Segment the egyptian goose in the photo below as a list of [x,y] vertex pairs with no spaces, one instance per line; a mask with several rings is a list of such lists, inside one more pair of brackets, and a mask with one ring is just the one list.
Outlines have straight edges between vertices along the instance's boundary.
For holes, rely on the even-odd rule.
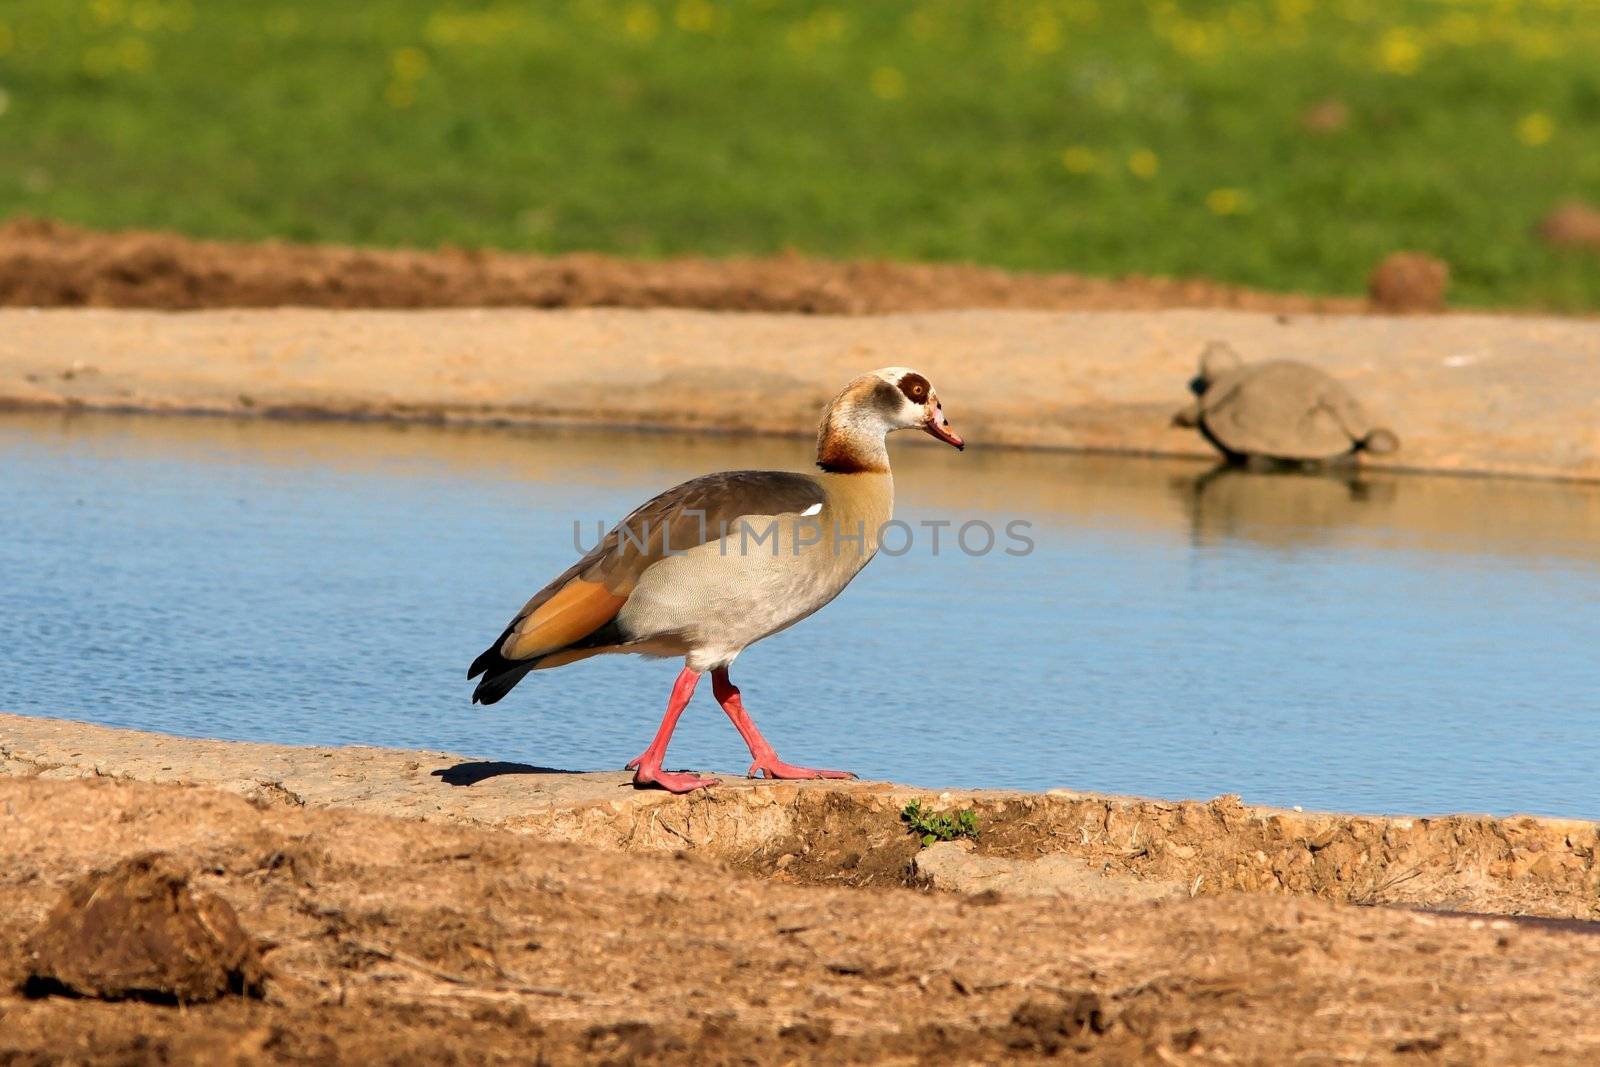
[[757,730],[729,677],[729,666],[745,647],[804,619],[835,598],[876,552],[881,529],[892,516],[893,489],[885,438],[892,431],[916,427],[960,450],[964,442],[949,426],[932,383],[915,371],[895,366],[854,379],[827,407],[819,431],[816,461],[821,473],[738,471],[703,476],[665,491],[630,514],[591,551],[529,600],[496,641],[472,663],[467,677],[480,678],[472,701],[493,705],[527,674],[607,653],[686,657],[655,739],[627,768],[635,771],[634,783],[680,793],[716,784],[717,780],[661,767],[671,735],[703,672],[711,671],[715,696],[752,752],[749,775],[780,779],[851,778],[850,773],[785,764]]

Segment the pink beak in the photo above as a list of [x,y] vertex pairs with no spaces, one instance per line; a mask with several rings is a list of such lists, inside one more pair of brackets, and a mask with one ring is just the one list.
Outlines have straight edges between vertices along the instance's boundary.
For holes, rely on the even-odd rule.
[[941,405],[937,405],[923,425],[923,429],[931,436],[953,446],[958,450],[964,450],[964,440],[957,434],[951,428],[944,415]]

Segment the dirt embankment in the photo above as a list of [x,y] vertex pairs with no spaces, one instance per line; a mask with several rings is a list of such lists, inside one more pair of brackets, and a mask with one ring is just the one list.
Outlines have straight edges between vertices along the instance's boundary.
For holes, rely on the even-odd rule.
[[[0,1061],[23,1063],[594,1063],[995,1062],[1055,1058],[1097,1064],[1588,1063],[1600,1054],[1591,992],[1600,985],[1600,959],[1593,936],[1493,919],[1461,919],[1261,894],[1135,903],[786,885],[750,877],[692,852],[636,854],[544,841],[534,835],[249,800],[210,789],[101,780],[0,779]],[[261,997],[234,996],[190,1006],[22,995],[27,976],[41,965],[27,946],[59,898],[87,872],[156,849],[165,870],[187,872],[192,892],[223,901],[258,945]]]
[[[199,740],[24,716],[0,715],[0,773],[57,780],[87,777],[211,786],[268,806],[329,807],[514,830],[548,839],[634,852],[687,851],[780,881],[857,887],[938,884],[1054,895],[1062,890],[1116,900],[1203,896],[1242,891],[1311,896],[1329,900],[1600,921],[1600,824],[1578,820],[1462,815],[1407,818],[1288,811],[1248,806],[1231,796],[1202,801],[1169,801],[1065,792],[935,791],[885,783],[757,783],[735,780],[716,790],[682,797],[630,788],[627,774],[563,772],[442,753],[370,748],[321,748]],[[971,807],[984,827],[970,855],[952,846],[918,872],[918,842],[904,829],[899,812],[913,798],[943,809]],[[1041,873],[1040,857],[1062,865]]]
[[[872,783],[741,783],[685,798],[632,790],[622,774],[572,774],[435,752],[261,745],[195,740],[18,716],[0,718],[0,1060],[28,1063],[505,1062],[589,1063],[995,1062],[1070,1055],[1080,1063],[1582,1063],[1600,1054],[1591,1001],[1600,973],[1593,919],[1600,908],[1599,824],[1542,819],[1359,817],[1246,808],[1233,798],[1179,803],[1075,794],[945,793]],[[129,937],[143,913],[248,962],[247,993],[187,1006],[36,995],[63,981],[80,990],[195,980],[195,959],[160,959],[173,937]],[[950,842],[921,851],[898,817],[911,797],[939,809],[972,806],[981,829],[974,849]],[[100,894],[94,928],[116,930],[115,942],[86,940],[63,901],[92,896],[91,872],[116,869],[120,895]],[[1567,917],[1562,921],[1419,913],[1422,905]],[[151,908],[151,881],[175,887],[174,904]],[[228,915],[220,934],[202,915]]]
[[101,233],[43,220],[16,219],[0,226],[0,305],[174,309],[298,306],[332,308],[530,307],[543,308],[610,307],[855,314],[984,307],[1043,309],[1151,309],[1177,307],[1237,308],[1271,312],[1356,311],[1367,306],[1363,300],[1267,293],[1209,281],[1135,277],[1111,280],[1065,273],[1030,274],[966,265],[923,265],[880,262],[836,263],[790,255],[766,258],[633,260],[587,253],[548,257],[478,250],[396,251],[327,246],[199,241],[168,233],[134,231]]

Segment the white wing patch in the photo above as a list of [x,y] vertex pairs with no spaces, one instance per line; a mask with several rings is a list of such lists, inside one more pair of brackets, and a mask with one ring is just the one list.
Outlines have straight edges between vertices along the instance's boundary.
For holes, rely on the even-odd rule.
[[801,514],[803,516],[813,516],[819,514],[822,509],[822,503],[818,502],[805,509]]

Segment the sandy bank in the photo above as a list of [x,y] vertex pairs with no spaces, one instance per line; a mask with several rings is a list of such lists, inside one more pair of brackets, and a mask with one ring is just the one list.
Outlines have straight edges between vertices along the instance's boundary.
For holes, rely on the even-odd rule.
[[1466,315],[1419,318],[1283,315],[1207,310],[1120,312],[955,311],[863,317],[736,314],[676,310],[204,311],[0,310],[0,405],[502,422],[602,424],[810,436],[821,406],[842,381],[866,368],[912,363],[935,378],[956,426],[975,447],[1011,446],[1199,456],[1212,454],[1195,435],[1168,426],[1203,342],[1224,337],[1249,358],[1288,357],[1313,361],[1346,381],[1405,444],[1391,465],[1424,470],[1600,479],[1600,321]]
[[[1232,797],[1178,802],[1066,792],[936,791],[886,783],[761,783],[735,780],[714,791],[682,797],[631,788],[626,773],[568,773],[447,753],[354,747],[319,748],[198,740],[47,719],[0,714],[0,774],[56,780],[89,777],[221,788],[263,806],[320,807],[513,830],[549,839],[635,852],[687,851],[785,881],[855,885],[899,885],[928,879],[962,889],[992,888],[1126,900],[1207,895],[1243,891],[1314,896],[1336,901],[1600,920],[1600,823],[1529,817],[1370,817],[1249,807]],[[919,847],[900,822],[899,810],[912,798],[939,808],[974,808],[984,829],[971,856],[946,855],[920,878],[911,869]],[[1066,864],[1054,884],[1030,867],[1044,855]]]

